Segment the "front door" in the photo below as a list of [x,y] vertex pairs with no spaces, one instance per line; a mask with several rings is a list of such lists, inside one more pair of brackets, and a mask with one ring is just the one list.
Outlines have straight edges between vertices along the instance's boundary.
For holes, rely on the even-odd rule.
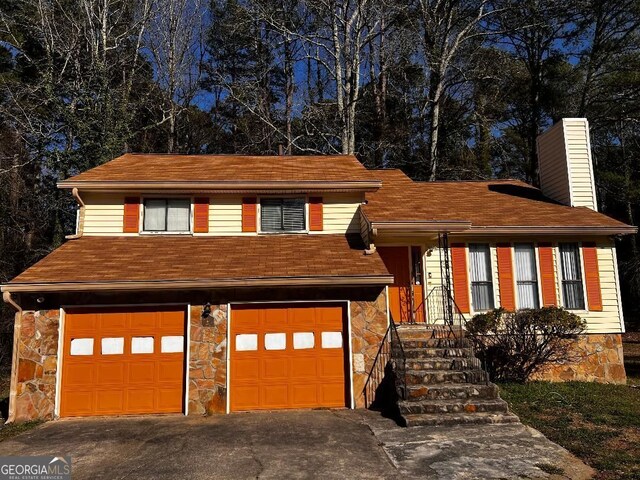
[[423,323],[425,319],[424,297],[422,283],[422,261],[421,248],[417,246],[396,246],[392,247],[378,247],[377,249],[387,268],[394,277],[394,283],[388,287],[389,300],[389,307],[393,320],[397,323]]

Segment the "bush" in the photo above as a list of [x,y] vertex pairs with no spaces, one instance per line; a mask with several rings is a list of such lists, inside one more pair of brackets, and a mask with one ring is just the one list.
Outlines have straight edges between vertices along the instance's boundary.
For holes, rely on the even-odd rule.
[[474,342],[477,354],[485,364],[493,380],[524,382],[544,366],[552,363],[576,361],[575,355],[572,351],[572,342],[586,329],[586,322],[578,316],[561,308],[553,307],[545,307],[537,309],[525,309],[514,312],[509,312],[501,308],[474,316],[466,325],[468,335]]

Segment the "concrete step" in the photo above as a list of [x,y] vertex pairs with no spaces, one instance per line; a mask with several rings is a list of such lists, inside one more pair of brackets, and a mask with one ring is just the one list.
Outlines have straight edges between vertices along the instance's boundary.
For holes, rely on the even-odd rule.
[[462,370],[458,371],[454,370],[407,370],[405,376],[407,385],[417,385],[422,384],[426,385],[446,383],[469,383],[474,384],[486,382],[486,373],[478,369],[473,370]]
[[483,412],[481,413],[445,414],[411,414],[403,416],[403,418],[407,427],[426,426],[446,426],[462,424],[494,424],[515,423],[519,423],[519,418],[512,413],[488,413]]
[[465,370],[482,368],[480,360],[474,357],[430,357],[428,358],[408,358],[406,361],[406,368],[410,370]]
[[407,387],[407,400],[418,400],[455,399],[497,399],[499,394],[498,387],[494,384],[443,384],[421,385],[412,385]]
[[422,414],[449,414],[472,413],[485,413],[489,412],[496,413],[508,413],[508,404],[503,400],[498,398],[489,400],[476,399],[468,400],[433,400],[411,401],[402,401],[398,403],[399,408],[401,415]]
[[[451,357],[470,358],[475,358],[473,349],[469,348],[404,348],[403,352],[406,358],[429,358],[434,357],[447,358]],[[400,352],[399,348],[394,347],[391,352],[396,358],[400,358]]]

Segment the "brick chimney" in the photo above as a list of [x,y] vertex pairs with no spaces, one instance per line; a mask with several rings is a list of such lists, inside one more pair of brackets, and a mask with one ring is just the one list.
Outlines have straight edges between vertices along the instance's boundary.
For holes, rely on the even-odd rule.
[[597,211],[597,205],[588,122],[586,118],[564,118],[538,137],[537,144],[540,188],[546,196],[566,205],[577,207],[587,207]]

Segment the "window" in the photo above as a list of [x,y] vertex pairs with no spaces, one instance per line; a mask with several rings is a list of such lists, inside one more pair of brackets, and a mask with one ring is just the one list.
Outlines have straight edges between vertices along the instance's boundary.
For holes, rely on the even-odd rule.
[[561,272],[563,301],[564,305],[567,309],[582,310],[585,308],[584,294],[582,279],[582,274],[580,264],[580,256],[578,244],[573,243],[563,243],[559,245],[561,264]]
[[490,249],[488,244],[469,244],[469,251],[470,274],[471,286],[472,302],[474,310],[479,311],[489,310],[494,308],[494,298],[491,267]]
[[266,232],[281,232],[304,231],[306,228],[305,215],[305,199],[301,198],[263,198],[260,203],[261,211],[261,231]]
[[322,332],[321,335],[322,343],[322,347],[327,349],[332,348],[342,348],[342,332]]
[[315,344],[315,338],[313,332],[294,332],[293,339],[294,349],[310,349],[314,348]]
[[154,352],[154,337],[132,337],[131,342],[131,354],[150,354]]
[[146,199],[144,203],[144,231],[151,232],[188,232],[190,229],[190,200],[185,198],[175,199],[166,199],[154,198],[152,199]]
[[75,338],[71,340],[70,347],[70,355],[76,356],[77,355],[93,355],[94,338]]
[[527,308],[539,308],[539,302],[536,260],[534,246],[530,244],[515,244],[515,261],[517,288],[518,308],[522,309]]
[[109,355],[124,354],[124,337],[110,337],[108,338],[101,338],[101,353],[104,355]]

